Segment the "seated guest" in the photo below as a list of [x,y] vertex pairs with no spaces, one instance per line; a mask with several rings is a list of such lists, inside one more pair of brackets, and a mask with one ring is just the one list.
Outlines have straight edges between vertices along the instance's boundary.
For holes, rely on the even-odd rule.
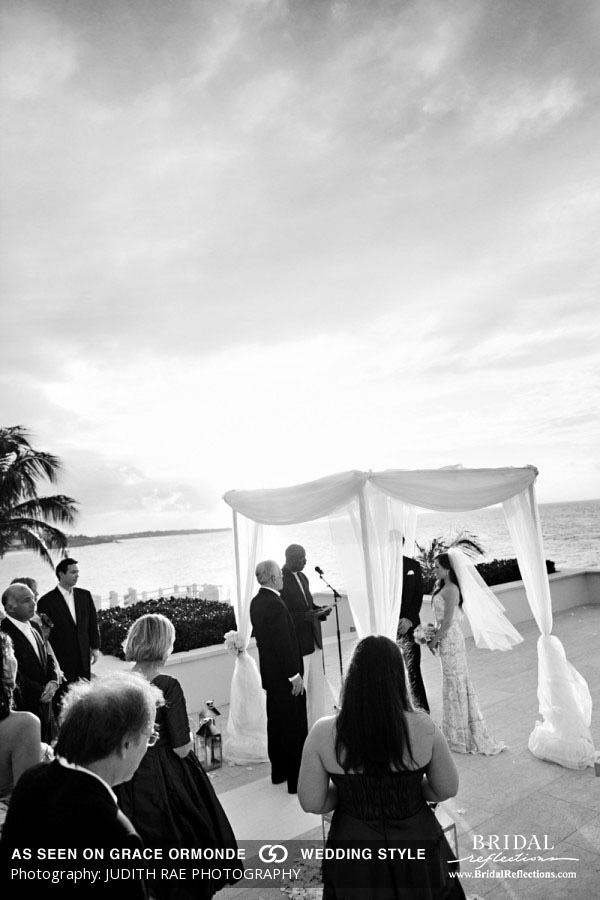
[[15,703],[18,710],[32,712],[40,719],[42,740],[49,742],[55,737],[52,700],[59,686],[59,678],[56,668],[54,656],[48,653],[42,633],[38,625],[32,620],[36,612],[36,603],[34,593],[26,584],[13,582],[2,594],[2,602],[6,615],[0,624],[0,628],[10,636],[18,664],[17,687]]
[[[323,862],[324,900],[352,897],[367,900],[386,897],[437,900],[465,900],[460,881],[450,877],[448,861],[455,868],[458,864],[427,801],[437,802],[456,795],[459,776],[444,736],[428,714],[412,708],[400,648],[384,636],[368,636],[357,644],[342,690],[341,709],[336,716],[322,718],[313,726],[304,746],[297,796],[304,810],[320,814],[334,810],[327,845],[334,849],[352,846],[370,847],[373,859],[328,859]],[[395,847],[396,855],[390,859],[386,849]],[[400,857],[398,848],[409,851]],[[418,850],[424,851],[424,858],[419,858]]]
[[14,654],[11,639],[6,633],[0,630],[0,833],[5,818],[12,790],[22,773],[45,758],[49,761],[52,757],[52,751],[48,744],[40,742],[40,720],[30,712],[16,711],[12,708],[12,700],[16,682],[18,664]]
[[[93,682],[82,681],[71,686],[61,707],[55,760],[46,766],[35,766],[22,775],[13,792],[0,845],[0,858],[5,880],[9,878],[10,869],[15,850],[27,847],[33,849],[31,867],[40,867],[35,855],[37,848],[94,848],[104,851],[105,865],[119,867],[119,863],[110,862],[109,849],[142,850],[142,841],[130,822],[118,807],[112,787],[131,778],[139,765],[149,744],[157,738],[154,726],[157,705],[164,703],[160,690],[139,676],[119,673],[97,677]],[[63,880],[53,889],[49,881],[36,882],[36,896],[43,897],[50,892],[59,897],[114,897],[119,894],[119,883],[101,880],[83,887]],[[148,897],[144,880],[131,878],[120,895],[135,900]],[[93,869],[102,869],[101,860],[95,859]],[[7,896],[13,896],[15,884],[11,884]],[[19,864],[22,869],[26,862],[22,857]],[[81,868],[80,861],[73,868]]]
[[[151,746],[132,780],[117,787],[119,806],[132,821],[148,847],[162,847],[237,848],[233,831],[213,788],[194,751],[184,695],[179,682],[171,676],[159,673],[173,650],[175,639],[175,628],[169,619],[159,614],[145,614],[132,624],[125,642],[125,658],[136,663],[133,670],[163,692],[166,704],[157,714],[158,741]],[[226,884],[225,880],[197,879],[193,881],[158,880],[152,883],[152,893],[158,898],[210,898]]]

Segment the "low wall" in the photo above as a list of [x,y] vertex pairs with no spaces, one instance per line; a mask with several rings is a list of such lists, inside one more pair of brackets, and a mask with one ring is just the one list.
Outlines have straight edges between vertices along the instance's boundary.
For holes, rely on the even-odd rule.
[[[218,707],[229,703],[229,693],[235,658],[222,646],[214,646],[172,654],[163,671],[178,679],[182,686],[190,714],[197,714],[204,706],[206,700],[213,700]],[[571,570],[549,576],[553,610],[557,612],[577,606],[600,603],[600,569],[586,570]],[[505,607],[508,618],[515,624],[533,619],[522,581],[502,585],[494,586],[493,590]],[[338,606],[341,635],[347,635],[355,630],[347,598],[343,597]],[[94,672],[98,674],[109,669],[130,669],[133,665],[111,656],[101,656],[99,663],[94,667]],[[335,612],[323,623],[323,639],[328,642],[335,640],[336,634]],[[314,598],[317,605],[328,605],[332,594],[315,593]],[[248,650],[258,664],[257,648],[252,638]],[[428,598],[424,599],[422,621],[428,621]],[[462,627],[467,637],[471,634],[466,618]]]

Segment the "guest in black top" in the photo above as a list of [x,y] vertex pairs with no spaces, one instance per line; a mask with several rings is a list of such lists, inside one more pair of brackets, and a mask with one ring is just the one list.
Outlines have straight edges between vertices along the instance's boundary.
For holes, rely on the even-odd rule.
[[[336,716],[321,718],[313,727],[305,743],[297,793],[304,810],[318,814],[333,811],[327,846],[331,853],[323,863],[323,900],[388,900],[465,900],[460,881],[452,876],[459,867],[430,804],[456,796],[459,782],[457,769],[443,734],[427,714],[412,707],[406,684],[405,669],[398,646],[386,637],[370,635],[359,642],[355,650],[343,686],[340,710]],[[346,851],[358,848],[367,852],[358,858]]]
[[[168,850],[175,848],[199,848],[205,851],[237,850],[237,844],[229,822],[209,779],[195,753],[183,690],[177,679],[161,672],[174,647],[176,635],[172,622],[162,614],[145,614],[136,620],[129,630],[125,644],[125,658],[135,663],[134,670],[162,691],[166,704],[157,712],[156,725],[160,738],[148,751],[132,779],[118,786],[116,791],[120,807],[131,820],[149,848],[158,847],[163,849],[166,859]],[[227,864],[221,877],[219,866],[208,866],[212,876],[181,879],[160,878],[160,868],[149,886],[156,900],[208,900],[228,883],[235,883],[235,876],[226,874]],[[237,863],[229,869],[241,869]]]

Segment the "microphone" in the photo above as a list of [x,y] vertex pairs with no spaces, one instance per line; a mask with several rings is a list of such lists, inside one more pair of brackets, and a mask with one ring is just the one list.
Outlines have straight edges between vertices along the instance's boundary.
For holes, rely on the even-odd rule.
[[315,570],[318,574],[322,576],[324,573],[324,572],[319,566],[315,566]]

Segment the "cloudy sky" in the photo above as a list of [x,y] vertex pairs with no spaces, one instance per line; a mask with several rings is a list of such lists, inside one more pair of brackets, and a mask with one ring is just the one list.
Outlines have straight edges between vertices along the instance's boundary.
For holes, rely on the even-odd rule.
[[79,532],[96,533],[230,524],[221,497],[227,489],[286,485],[351,468],[537,465],[540,501],[600,498],[598,403],[600,162],[599,61],[600,6],[592,0],[567,5],[561,0],[336,0],[5,0],[2,8],[1,141],[2,423],[27,425],[37,446],[60,455],[66,467],[58,488],[80,501]]

